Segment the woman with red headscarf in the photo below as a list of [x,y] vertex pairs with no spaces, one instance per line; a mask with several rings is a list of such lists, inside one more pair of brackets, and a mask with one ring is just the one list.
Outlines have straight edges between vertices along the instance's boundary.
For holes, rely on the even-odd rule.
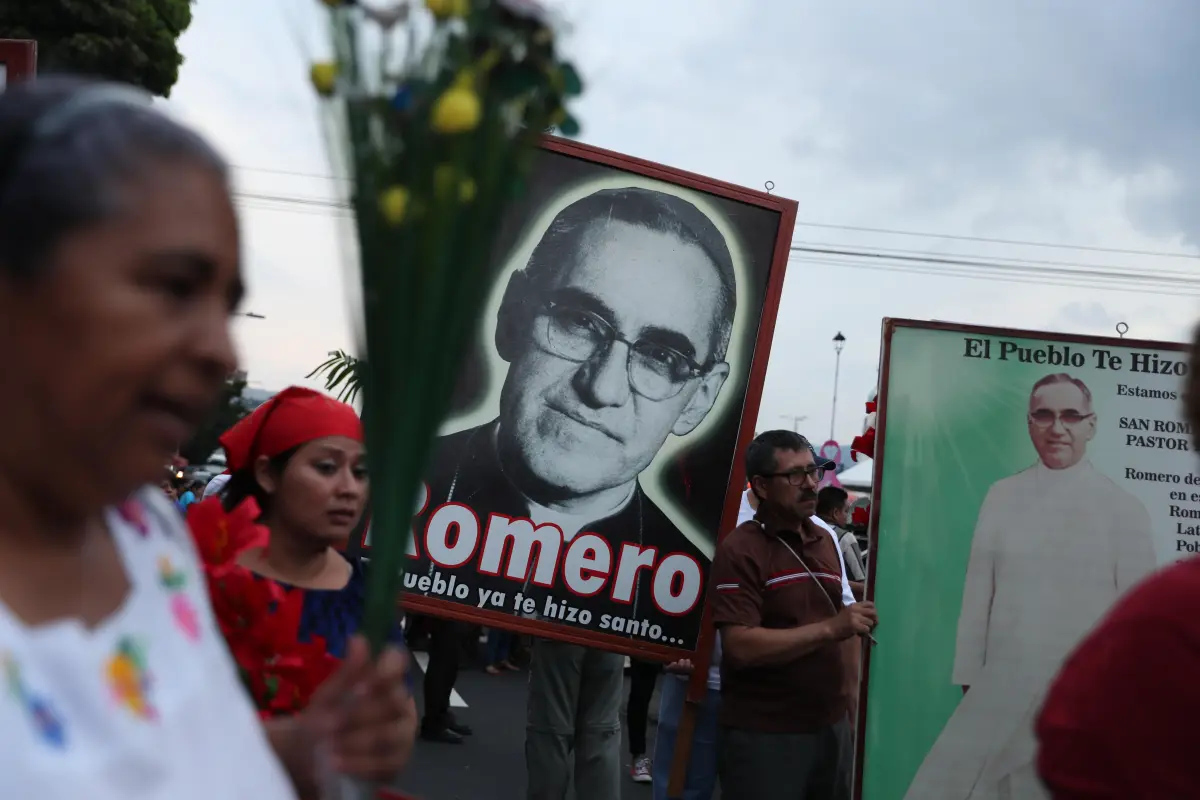
[[[362,613],[366,582],[364,564],[339,552],[363,515],[368,493],[362,423],[353,408],[320,393],[295,386],[278,393],[220,437],[231,477],[217,497],[203,501],[188,517],[203,556],[217,618],[264,717],[286,716],[303,710],[324,679],[348,653]],[[409,696],[405,735],[410,743],[415,729],[415,710]],[[402,644],[402,631],[396,625],[393,642]]]

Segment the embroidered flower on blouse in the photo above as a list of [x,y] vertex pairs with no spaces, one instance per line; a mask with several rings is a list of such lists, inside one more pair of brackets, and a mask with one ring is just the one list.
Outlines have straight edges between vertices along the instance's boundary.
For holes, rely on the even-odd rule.
[[11,655],[4,653],[0,659],[9,693],[15,700],[23,705],[37,733],[47,744],[56,749],[65,749],[67,743],[66,730],[62,718],[47,699],[37,696],[30,692],[23,682],[18,665]]
[[116,653],[109,658],[106,667],[106,676],[113,699],[121,706],[143,720],[152,721],[158,718],[157,712],[149,697],[151,681],[147,666],[143,647],[131,637],[123,637],[118,643]]
[[173,619],[180,630],[190,641],[197,642],[201,637],[201,629],[198,612],[188,596],[181,592],[175,592],[170,599],[170,607]]
[[159,574],[161,586],[169,591],[177,591],[182,589],[186,586],[187,580],[186,573],[176,568],[169,555],[163,555],[159,556],[158,563]]
[[201,638],[201,629],[198,612],[185,590],[187,583],[187,575],[184,571],[177,569],[169,556],[164,554],[158,558],[158,567],[160,584],[168,593],[170,610],[175,623],[185,637],[194,642]]
[[138,500],[131,498],[118,506],[117,511],[119,515],[125,522],[131,526],[143,537],[147,536],[149,532],[149,528],[144,507]]

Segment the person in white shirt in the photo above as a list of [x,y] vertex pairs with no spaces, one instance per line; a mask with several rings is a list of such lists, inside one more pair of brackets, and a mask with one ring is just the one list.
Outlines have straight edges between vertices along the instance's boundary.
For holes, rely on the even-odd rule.
[[1063,372],[1042,377],[1032,388],[1027,411],[1028,432],[1039,459],[1032,467],[993,483],[979,510],[963,591],[951,681],[966,694],[924,760],[906,794],[907,800],[985,800],[999,796],[1035,800],[1048,796],[1036,775],[1033,722],[1049,683],[1069,653],[1121,595],[1156,567],[1149,513],[1140,500],[1095,469],[1085,455],[1097,425],[1091,392],[1084,382]]
[[361,639],[302,714],[263,724],[249,701],[213,614],[192,542],[178,513],[155,487],[164,465],[206,416],[236,364],[228,321],[242,294],[239,234],[224,162],[200,137],[158,112],[140,92],[67,77],[10,85],[0,96],[0,342],[7,354],[0,403],[0,718],[0,774],[5,798],[117,800],[288,800],[316,795],[330,770],[370,781],[390,781],[407,760],[416,729],[398,652],[373,661]]
[[223,473],[212,478],[205,487],[202,494],[202,499],[207,499],[211,497],[219,495],[230,480],[232,476],[228,473]]
[[851,512],[848,492],[839,486],[824,486],[818,493],[817,508],[816,515],[834,532],[838,540],[845,570],[852,589],[857,597],[861,598],[864,592],[866,575],[861,550],[854,533],[846,529]]

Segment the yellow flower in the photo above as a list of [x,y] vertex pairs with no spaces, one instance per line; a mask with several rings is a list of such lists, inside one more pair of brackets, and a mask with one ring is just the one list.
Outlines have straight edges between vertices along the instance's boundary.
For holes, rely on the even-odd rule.
[[437,20],[444,20],[455,17],[464,17],[469,13],[470,7],[470,0],[426,0],[426,6]]
[[330,62],[317,62],[311,67],[310,76],[312,82],[318,93],[322,96],[331,96],[334,92],[338,76],[338,67],[336,63]]
[[457,193],[459,201],[471,203],[476,194],[476,184],[469,178],[460,178],[457,168],[449,164],[445,164],[437,167],[434,172],[434,186],[436,196],[444,198]]
[[468,86],[455,85],[445,91],[437,100],[432,110],[432,128],[441,133],[460,133],[472,130],[479,124],[482,112],[480,99],[474,90]]
[[381,214],[389,224],[398,225],[404,220],[409,205],[410,195],[407,189],[401,186],[393,186],[382,193],[379,199],[379,206]]

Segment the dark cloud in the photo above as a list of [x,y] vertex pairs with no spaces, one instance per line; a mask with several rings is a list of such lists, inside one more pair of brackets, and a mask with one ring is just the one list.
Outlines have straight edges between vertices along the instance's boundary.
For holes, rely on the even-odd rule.
[[[760,91],[750,84],[771,81],[790,88],[791,101],[803,108],[819,100],[822,121],[837,130],[824,147],[808,126],[792,132],[790,142],[797,157],[837,159],[861,174],[903,174],[917,183],[924,203],[934,208],[955,202],[980,183],[993,183],[1027,164],[1032,152],[1059,151],[1094,156],[1098,164],[1121,176],[1165,169],[1172,181],[1155,194],[1131,198],[1131,217],[1153,235],[1182,230],[1200,244],[1200,42],[1200,4],[1192,0],[1092,0],[1088,2],[907,0],[903,3],[756,3],[719,37],[691,55],[715,96]],[[725,67],[746,59],[757,65],[756,75]]]

